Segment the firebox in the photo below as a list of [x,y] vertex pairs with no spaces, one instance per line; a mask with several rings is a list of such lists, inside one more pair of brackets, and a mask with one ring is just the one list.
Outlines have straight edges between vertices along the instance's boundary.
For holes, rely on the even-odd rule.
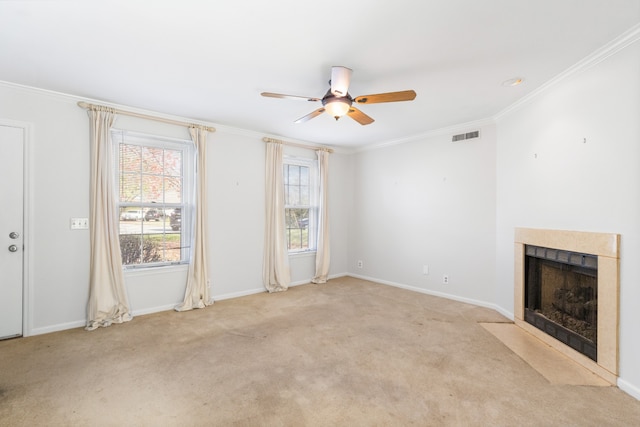
[[544,332],[597,362],[598,288],[598,256],[530,245],[525,246],[524,320]]

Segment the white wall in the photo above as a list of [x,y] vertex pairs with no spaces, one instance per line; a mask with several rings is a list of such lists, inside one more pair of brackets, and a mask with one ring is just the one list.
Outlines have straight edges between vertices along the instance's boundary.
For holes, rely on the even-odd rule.
[[636,335],[640,319],[638,306],[640,299],[640,270],[636,267],[640,255],[640,99],[640,44],[636,43],[596,65],[557,83],[533,99],[501,117],[498,122],[497,177],[497,289],[495,301],[507,311],[513,312],[513,227],[524,227],[619,233],[621,238],[620,386],[640,399],[640,342]]
[[[489,306],[493,304],[495,276],[495,125],[480,126],[481,138],[455,143],[450,142],[452,134],[476,129],[464,129],[427,137],[415,141],[359,152],[354,161],[354,192],[350,225],[349,272],[360,277],[371,278],[390,284]],[[429,275],[423,275],[423,265],[428,265]],[[444,286],[443,277],[447,273],[450,283]],[[363,268],[357,268],[357,260],[362,260]]]
[[[0,84],[0,118],[29,123],[33,130],[28,156],[30,193],[28,252],[30,262],[29,287],[29,321],[24,334],[29,335],[82,326],[86,323],[89,268],[89,232],[85,230],[70,230],[69,221],[71,217],[89,217],[89,121],[86,111],[76,105],[78,98],[7,84]],[[264,202],[264,145],[259,134],[217,126],[218,132],[209,134],[208,185],[210,248],[210,273],[213,299],[222,299],[264,291],[262,283],[262,265]],[[183,300],[187,267],[179,266],[124,273],[133,314],[140,314],[170,309]],[[341,207],[348,198],[350,186],[341,184],[347,173],[349,155],[334,153],[331,158],[330,204],[336,207],[332,214],[332,264],[330,275],[337,276],[346,274],[346,211]],[[114,127],[189,140],[187,128],[119,115]],[[308,255],[291,260],[292,276],[298,284],[309,281],[315,272],[315,257]],[[312,150],[300,150],[308,156],[316,156]]]

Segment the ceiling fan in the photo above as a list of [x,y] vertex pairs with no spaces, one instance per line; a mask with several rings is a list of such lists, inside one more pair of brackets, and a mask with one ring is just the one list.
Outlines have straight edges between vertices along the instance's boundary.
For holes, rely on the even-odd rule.
[[305,122],[325,112],[326,112],[337,120],[342,116],[347,115],[362,125],[368,125],[375,120],[353,106],[353,103],[358,104],[367,104],[391,102],[404,101],[410,101],[416,98],[416,91],[410,90],[352,97],[348,92],[352,70],[348,68],[340,66],[333,66],[331,74],[330,88],[322,98],[307,97],[266,92],[261,93],[262,96],[268,97],[299,100],[303,100],[311,102],[322,102],[322,107],[296,120],[295,123],[300,123]]

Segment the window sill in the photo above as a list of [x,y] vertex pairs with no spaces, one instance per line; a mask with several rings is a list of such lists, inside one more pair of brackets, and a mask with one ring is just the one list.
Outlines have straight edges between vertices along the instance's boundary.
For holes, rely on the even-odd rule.
[[188,264],[176,264],[172,265],[149,267],[141,267],[125,269],[123,272],[125,276],[133,276],[131,277],[139,276],[156,275],[178,271],[183,271],[188,270]]
[[288,254],[290,258],[295,258],[312,257],[316,257],[315,256],[317,252],[316,250],[308,250],[310,251],[293,252],[289,252]]

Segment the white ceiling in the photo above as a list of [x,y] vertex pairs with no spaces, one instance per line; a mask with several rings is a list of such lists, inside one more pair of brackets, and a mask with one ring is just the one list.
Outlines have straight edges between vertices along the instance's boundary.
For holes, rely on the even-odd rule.
[[[468,122],[490,118],[640,22],[640,0],[397,0],[303,1],[299,0],[169,1],[4,1],[0,1],[0,80],[135,107],[298,140],[344,147],[355,147],[401,139]],[[320,98],[326,92],[333,64],[353,68],[350,92],[353,96],[412,89],[418,93],[415,101],[359,106],[377,121],[365,127],[347,117],[337,121],[325,114],[301,125],[292,122],[319,107],[317,103],[260,97],[263,91]],[[525,83],[517,87],[504,87],[500,83],[514,77],[525,77]]]

